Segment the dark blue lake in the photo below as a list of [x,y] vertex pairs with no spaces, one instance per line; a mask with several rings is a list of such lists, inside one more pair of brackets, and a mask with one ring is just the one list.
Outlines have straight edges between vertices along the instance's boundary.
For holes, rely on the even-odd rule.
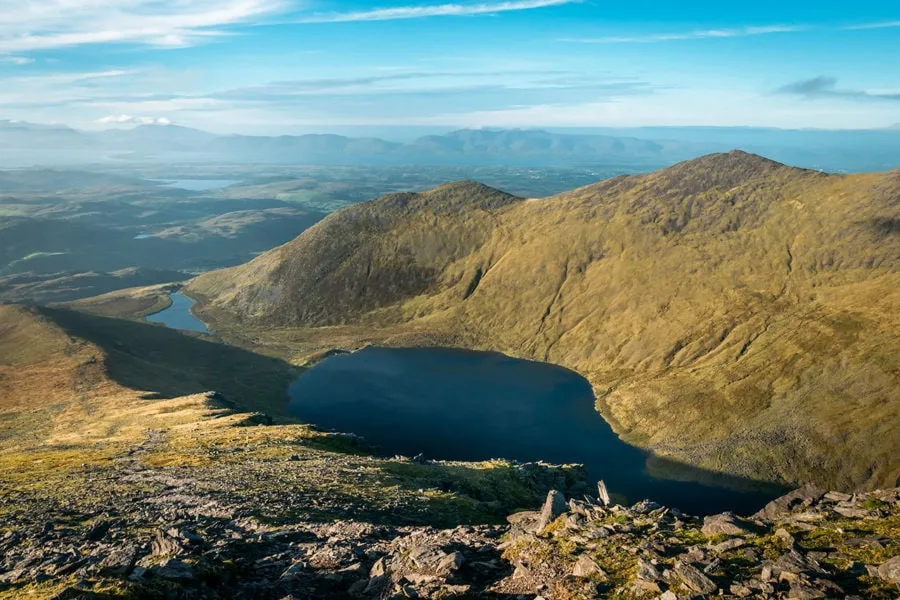
[[355,353],[329,357],[309,370],[290,386],[290,412],[308,423],[364,436],[385,454],[424,455],[429,458],[452,460],[480,460],[495,458],[584,464],[592,481],[602,479],[619,502],[633,502],[646,498],[696,514],[708,514],[725,510],[749,513],[757,510],[778,493],[749,488],[742,491],[734,488],[735,480],[703,473],[708,485],[652,477],[645,472],[647,454],[621,441],[594,408],[594,395],[588,382],[576,373],[552,365],[510,358],[501,354],[436,348],[412,349],[367,348]]
[[196,303],[192,299],[180,293],[172,293],[169,297],[172,302],[170,306],[163,310],[145,317],[148,322],[160,323],[174,329],[203,332],[209,332],[209,330],[202,321],[198,319],[191,313],[190,308]]

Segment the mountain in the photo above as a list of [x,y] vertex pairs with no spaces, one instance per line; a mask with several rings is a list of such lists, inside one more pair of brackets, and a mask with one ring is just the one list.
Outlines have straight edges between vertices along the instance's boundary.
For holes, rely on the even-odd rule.
[[662,143],[644,139],[606,135],[562,134],[538,130],[501,130],[482,129],[478,130],[461,130],[442,135],[424,136],[402,149],[405,154],[431,156],[461,161],[472,160],[479,162],[502,162],[517,164],[542,163],[553,160],[579,164],[594,161],[614,162],[618,161],[643,160],[664,163],[669,161],[680,152],[691,153],[689,149],[674,143]]
[[[852,172],[889,169],[900,164],[900,137],[896,129],[842,131],[816,130],[788,130],[742,127],[664,127],[565,129],[551,131],[536,129],[468,129],[428,135],[402,142],[370,137],[353,137],[331,134],[280,135],[276,136],[220,135],[172,124],[143,125],[133,128],[86,132],[60,126],[0,121],[0,164],[16,166],[106,162],[111,157],[139,162],[240,162],[321,165],[387,165],[559,167],[614,166],[636,171],[647,171],[705,154],[739,147],[787,162],[816,169]],[[406,139],[408,133],[399,128],[397,135]]]
[[21,149],[38,150],[84,149],[94,146],[95,142],[86,134],[62,125],[46,125],[17,121],[0,121],[0,148],[7,150]]
[[188,284],[187,292],[199,300],[198,312],[225,336],[290,336],[298,345],[354,347],[354,343],[449,344],[547,361],[575,369],[590,380],[598,397],[598,409],[624,439],[666,458],[750,478],[783,482],[813,481],[838,489],[897,485],[900,449],[900,374],[895,365],[900,352],[900,171],[847,176],[797,169],[758,156],[737,151],[706,156],[646,175],[618,177],[546,199],[524,200],[473,182],[462,182],[415,194],[395,194],[334,213],[296,238],[244,265],[202,275]]
[[143,152],[194,152],[217,139],[217,135],[195,129],[169,124],[147,124],[128,129],[111,129],[91,134],[90,137],[107,149],[114,150],[127,150]]

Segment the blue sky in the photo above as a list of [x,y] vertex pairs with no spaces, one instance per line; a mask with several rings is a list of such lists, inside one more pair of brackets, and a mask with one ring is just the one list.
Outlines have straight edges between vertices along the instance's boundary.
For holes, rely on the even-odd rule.
[[222,132],[285,133],[354,125],[460,127],[522,127],[688,125],[854,128],[884,127],[900,122],[900,3],[790,0],[749,2],[605,2],[589,0],[489,0],[356,2],[319,0],[0,0],[0,118],[62,123],[87,128],[170,122]]

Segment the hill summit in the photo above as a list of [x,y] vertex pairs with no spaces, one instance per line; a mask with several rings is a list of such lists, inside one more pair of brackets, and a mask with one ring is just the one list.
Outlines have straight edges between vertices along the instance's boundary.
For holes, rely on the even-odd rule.
[[546,199],[526,200],[468,181],[414,194],[396,194],[339,211],[293,240],[245,265],[199,276],[186,290],[200,301],[200,312],[218,331],[265,336],[271,327],[294,330],[298,345],[352,347],[362,343],[443,344],[496,351],[565,365],[585,375],[593,384],[602,414],[624,439],[665,457],[749,478],[788,483],[810,480],[835,489],[896,484],[898,446],[900,373],[892,367],[900,353],[900,238],[897,227],[900,180],[895,173],[842,176],[792,168],[756,155],[737,151],[701,157],[646,175],[618,177]]

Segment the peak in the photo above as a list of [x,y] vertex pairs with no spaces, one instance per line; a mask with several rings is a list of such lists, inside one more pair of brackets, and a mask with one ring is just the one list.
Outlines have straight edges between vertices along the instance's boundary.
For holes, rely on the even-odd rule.
[[729,182],[733,185],[750,178],[768,175],[775,171],[783,169],[793,169],[783,164],[756,154],[750,153],[740,150],[732,150],[725,153],[717,153],[706,155],[690,160],[681,162],[658,173],[666,173],[680,177],[703,174],[703,178],[715,180],[722,183]]
[[425,193],[440,192],[453,192],[490,193],[504,193],[502,191],[482,183],[475,180],[462,180],[439,185]]
[[400,205],[410,208],[427,208],[443,213],[475,208],[485,210],[490,210],[518,202],[522,199],[474,180],[462,180],[441,185],[428,190],[413,194],[390,194],[382,199],[386,205],[396,206]]
[[740,166],[766,168],[767,169],[785,167],[785,165],[757,154],[751,153],[739,149],[735,149],[725,153],[717,153],[703,156],[688,162],[706,166],[736,167]]

